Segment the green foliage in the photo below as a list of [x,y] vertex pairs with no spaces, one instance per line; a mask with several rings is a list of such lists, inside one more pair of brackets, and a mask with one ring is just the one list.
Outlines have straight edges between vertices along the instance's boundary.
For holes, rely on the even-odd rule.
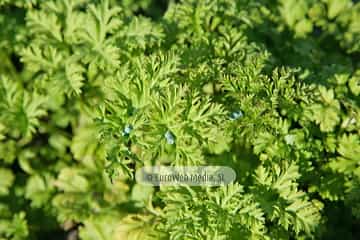
[[13,183],[14,181],[14,176],[12,172],[8,169],[4,168],[0,168],[1,183],[0,188],[0,195],[5,195],[9,194],[9,189]]
[[[360,2],[347,0],[278,0],[274,1],[224,0],[183,0],[179,1],[127,0],[0,0],[0,239],[46,239],[61,232],[69,239],[98,240],[141,240],[313,239],[357,239],[360,215],[360,20]],[[140,167],[155,165],[181,166],[222,165],[232,167],[237,173],[236,181],[226,186],[211,187],[167,186],[156,187],[144,186],[136,182],[133,175]]]

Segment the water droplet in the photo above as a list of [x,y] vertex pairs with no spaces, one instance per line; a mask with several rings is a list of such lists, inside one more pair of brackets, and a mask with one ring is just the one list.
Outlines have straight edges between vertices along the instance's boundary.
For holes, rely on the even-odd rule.
[[169,131],[167,131],[164,136],[165,136],[167,143],[171,145],[175,143],[175,138],[173,134]]
[[230,114],[230,119],[233,120],[235,120],[239,118],[243,117],[243,114],[241,110],[233,112]]
[[133,129],[131,125],[127,124],[129,125],[126,125],[122,132],[122,136],[128,136],[132,130]]

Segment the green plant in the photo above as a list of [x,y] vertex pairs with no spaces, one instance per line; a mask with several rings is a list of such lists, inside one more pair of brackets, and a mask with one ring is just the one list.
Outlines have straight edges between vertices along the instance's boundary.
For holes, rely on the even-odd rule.
[[[134,1],[130,0],[18,0],[14,1],[0,0],[0,239],[53,239],[62,232],[83,240],[142,239],[200,240],[251,239],[359,239],[360,197],[360,4],[349,0],[273,0],[269,1],[231,0]],[[197,186],[155,187],[143,186],[135,181],[134,172],[141,167],[151,165],[189,166],[208,165],[222,165],[232,167],[237,173],[236,182],[227,186],[215,187]]]

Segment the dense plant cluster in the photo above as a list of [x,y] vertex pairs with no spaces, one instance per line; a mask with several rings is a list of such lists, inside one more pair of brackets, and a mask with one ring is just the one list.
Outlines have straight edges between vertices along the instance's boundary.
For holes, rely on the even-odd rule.
[[[165,239],[178,240],[279,239],[360,239],[360,2],[347,0],[183,0],[179,1],[129,0],[0,0],[0,239],[59,239],[106,240]],[[153,165],[184,166],[219,165],[232,167],[237,173],[236,183],[220,187],[152,187],[139,184],[134,179],[135,169]]]

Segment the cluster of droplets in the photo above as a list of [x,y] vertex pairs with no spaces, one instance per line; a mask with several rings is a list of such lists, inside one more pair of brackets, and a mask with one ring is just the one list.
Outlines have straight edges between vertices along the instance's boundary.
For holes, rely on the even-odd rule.
[[[169,130],[165,132],[164,136],[166,140],[166,142],[170,145],[176,144],[175,143],[175,138],[174,134],[170,131]],[[240,110],[238,110],[231,113],[229,118],[233,121],[238,119],[242,117],[243,117],[243,112]],[[133,129],[132,125],[128,124],[124,127],[124,128],[122,132],[122,136],[129,136],[131,132]]]
[[[168,129],[164,135],[165,138],[168,144],[172,145],[175,144],[175,137],[173,133],[171,133]],[[122,131],[122,136],[127,137],[128,137],[133,129],[133,126],[129,124],[127,124]]]

